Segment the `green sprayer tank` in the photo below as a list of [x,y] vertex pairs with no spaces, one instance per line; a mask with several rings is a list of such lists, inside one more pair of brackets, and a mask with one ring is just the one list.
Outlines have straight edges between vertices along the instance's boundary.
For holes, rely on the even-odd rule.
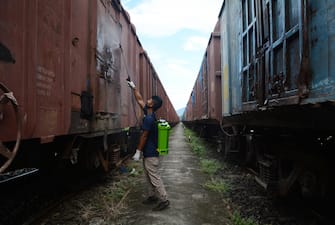
[[159,120],[158,123],[158,149],[159,155],[163,156],[168,154],[168,148],[169,134],[170,126],[167,121],[163,120]]

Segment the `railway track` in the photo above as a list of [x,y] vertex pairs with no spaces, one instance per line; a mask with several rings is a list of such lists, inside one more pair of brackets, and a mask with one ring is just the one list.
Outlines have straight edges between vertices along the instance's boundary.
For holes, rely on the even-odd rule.
[[84,170],[80,167],[65,167],[56,171],[44,171],[34,168],[27,168],[14,171],[9,173],[1,174],[0,179],[0,197],[1,201],[0,208],[0,225],[11,225],[22,224],[26,225],[43,224],[43,220],[51,213],[62,203],[66,202],[74,196],[79,194],[95,185],[98,185],[113,177],[112,175],[125,161],[129,159],[130,155],[127,155],[119,161],[111,171],[107,174],[102,172],[102,168],[94,170]]
[[94,172],[83,175],[83,173],[79,173],[75,170],[70,170],[54,173],[43,173],[37,170],[29,170],[22,172],[16,171],[17,175],[13,176],[8,175],[6,178],[3,178],[0,186],[1,191],[0,196],[1,200],[0,213],[0,225],[35,224],[49,212],[50,212],[62,202],[67,200],[72,196],[89,187],[99,182],[101,177]]
[[22,179],[33,176],[39,173],[39,169],[33,168],[23,168],[25,169],[21,169],[17,170],[2,174],[0,174],[0,185],[6,185],[11,182],[16,182]]

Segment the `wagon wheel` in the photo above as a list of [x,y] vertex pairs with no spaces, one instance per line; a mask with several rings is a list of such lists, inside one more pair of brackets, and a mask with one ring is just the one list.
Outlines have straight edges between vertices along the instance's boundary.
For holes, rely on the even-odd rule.
[[4,162],[0,162],[0,173],[2,173],[11,163],[16,155],[19,148],[19,146],[21,138],[21,119],[19,113],[18,104],[13,94],[4,84],[0,82],[0,88],[3,93],[0,97],[0,121],[4,119],[2,113],[3,106],[10,103],[15,113],[17,130],[16,133],[16,139],[14,147],[11,149],[7,148],[2,142],[0,139],[0,156],[1,158],[5,158]]

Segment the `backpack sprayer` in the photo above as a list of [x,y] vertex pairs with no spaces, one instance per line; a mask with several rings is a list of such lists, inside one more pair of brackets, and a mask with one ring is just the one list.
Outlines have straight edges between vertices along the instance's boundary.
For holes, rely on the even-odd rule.
[[168,154],[168,146],[169,134],[170,126],[167,121],[161,119],[157,121],[158,133],[158,151],[160,156],[163,156]]
[[[157,150],[160,156],[163,156],[168,154],[168,147],[169,131],[171,127],[170,126],[166,120],[161,119],[156,122],[157,123],[158,139],[157,141],[158,145]],[[129,74],[128,77],[126,80],[129,82],[131,81]]]

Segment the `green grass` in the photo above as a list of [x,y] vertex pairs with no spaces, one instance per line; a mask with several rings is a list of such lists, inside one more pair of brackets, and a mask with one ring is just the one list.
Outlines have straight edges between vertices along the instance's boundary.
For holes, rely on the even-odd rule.
[[215,174],[218,170],[222,168],[222,167],[219,162],[215,160],[205,159],[201,159],[200,164],[201,162],[201,171],[205,173],[210,175],[211,176]]
[[192,146],[192,148],[194,152],[198,157],[203,158],[205,157],[206,152],[206,148],[199,143],[195,142],[191,144]]
[[186,127],[184,134],[186,138],[190,143],[192,150],[198,157],[203,158],[205,157],[206,153],[206,147],[205,143],[201,138],[197,137],[196,133],[193,131],[187,128]]
[[221,194],[225,194],[227,192],[228,188],[228,186],[224,180],[220,179],[212,179],[208,181],[203,185],[203,186],[208,189]]
[[234,212],[231,220],[232,221],[232,225],[257,225],[259,224],[255,222],[254,219],[250,218],[242,218],[240,214],[238,212]]
[[[197,134],[193,131],[185,127],[184,133],[185,137],[190,144],[193,152],[200,158],[201,171],[209,175],[210,179],[204,184],[202,186],[207,189],[218,193],[223,195],[229,191],[229,185],[222,179],[217,176],[219,170],[224,167],[216,160],[206,158],[206,152],[207,148],[205,142],[201,138],[197,137]],[[243,218],[236,210],[231,216],[231,221],[230,225],[258,225],[253,218]]]

